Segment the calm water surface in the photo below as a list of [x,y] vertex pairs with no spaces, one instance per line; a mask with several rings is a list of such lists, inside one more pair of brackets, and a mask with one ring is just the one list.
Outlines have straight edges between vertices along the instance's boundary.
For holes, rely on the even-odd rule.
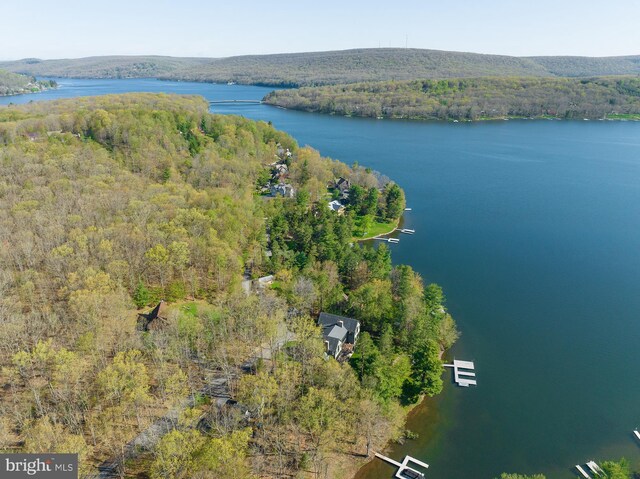
[[[395,261],[412,265],[427,281],[441,284],[463,335],[450,356],[476,361],[478,388],[458,389],[447,381],[443,394],[419,407],[410,418],[409,429],[419,433],[421,438],[393,448],[390,455],[398,459],[409,453],[431,464],[428,476],[443,479],[491,479],[502,471],[543,472],[549,479],[574,477],[573,465],[591,460],[625,457],[640,467],[640,450],[630,431],[640,424],[640,150],[640,123],[531,121],[452,124],[365,120],[308,114],[259,105],[231,106],[214,110],[268,121],[325,154],[350,164],[356,161],[385,173],[403,186],[412,212],[406,214],[405,225],[417,231],[392,247]],[[269,88],[139,80],[60,80],[60,90],[1,99],[2,104],[129,91],[155,91],[200,94],[209,99],[260,99]],[[361,472],[360,478],[389,479],[393,471],[377,460]]]

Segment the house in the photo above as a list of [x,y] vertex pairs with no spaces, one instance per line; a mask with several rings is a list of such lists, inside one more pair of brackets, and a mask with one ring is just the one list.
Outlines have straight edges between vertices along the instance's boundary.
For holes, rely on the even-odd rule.
[[348,193],[351,187],[350,181],[342,177],[339,177],[335,182],[335,188],[339,190],[342,193]]
[[277,149],[277,156],[280,158],[291,158],[292,154],[289,148],[284,149],[280,144],[278,144]]
[[282,178],[287,176],[289,172],[288,166],[286,164],[282,163],[278,163],[273,167],[273,171],[272,178],[275,179]]
[[325,343],[326,353],[337,359],[341,353],[352,350],[356,343],[360,330],[360,324],[358,320],[329,313],[321,312],[318,321],[318,325],[322,328],[322,332]]
[[332,200],[334,201],[329,202],[328,206],[330,210],[336,212],[340,215],[344,214],[345,208],[345,206],[337,200]]
[[139,313],[138,317],[136,330],[141,331],[147,332],[149,331],[161,329],[165,326],[166,322],[166,318],[161,315],[161,309],[165,303],[162,299],[157,305],[151,312],[147,313]]
[[279,183],[271,186],[271,196],[278,196],[278,195],[289,198],[293,198],[295,195],[295,191],[292,185],[284,183]]

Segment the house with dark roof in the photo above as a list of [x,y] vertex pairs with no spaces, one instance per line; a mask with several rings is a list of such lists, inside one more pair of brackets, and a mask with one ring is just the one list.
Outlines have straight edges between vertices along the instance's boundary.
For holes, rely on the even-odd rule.
[[335,180],[335,187],[341,192],[343,193],[348,192],[351,187],[350,181],[342,177],[339,178]]
[[322,328],[322,332],[325,343],[326,353],[337,359],[343,351],[351,349],[355,346],[360,330],[360,322],[354,319],[333,314],[321,312],[318,321],[318,325]]
[[162,299],[157,305],[151,312],[147,313],[138,313],[137,327],[135,328],[139,331],[143,331],[146,332],[161,329],[166,325],[166,318],[162,314],[162,310],[165,303]]

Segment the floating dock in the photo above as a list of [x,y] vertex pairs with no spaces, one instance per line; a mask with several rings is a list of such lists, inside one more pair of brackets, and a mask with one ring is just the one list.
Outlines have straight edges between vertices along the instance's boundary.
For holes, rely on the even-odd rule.
[[429,468],[428,464],[425,463],[407,455],[401,463],[383,455],[375,452],[375,456],[399,468],[393,478],[402,479],[424,479],[424,473],[410,467],[409,464],[411,463],[424,468]]
[[591,478],[587,472],[579,465],[574,466],[577,468],[577,469],[585,479],[591,479]]
[[476,380],[470,378],[475,378],[474,363],[470,361],[454,360],[453,364],[443,364],[444,367],[449,367],[454,369],[454,380],[459,386],[463,387],[467,387],[471,385],[477,385]]
[[397,238],[388,238],[380,236],[379,236],[372,239],[377,240],[378,240],[387,242],[395,244],[399,243],[401,241]]
[[412,211],[412,208],[405,208],[404,211]]
[[411,229],[400,229],[401,234],[402,233],[409,234],[414,234],[415,232],[415,230]]
[[600,467],[595,461],[592,460],[586,463],[588,467],[594,474],[599,475],[604,475],[604,472]]

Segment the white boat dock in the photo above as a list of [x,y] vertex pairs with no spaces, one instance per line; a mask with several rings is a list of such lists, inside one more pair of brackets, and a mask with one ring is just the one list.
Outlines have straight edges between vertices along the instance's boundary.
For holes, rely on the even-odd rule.
[[474,363],[470,361],[454,360],[452,364],[443,364],[444,367],[449,367],[454,369],[454,380],[459,386],[463,387],[467,387],[471,385],[477,385],[475,378]]
[[390,243],[396,244],[400,242],[401,241],[397,238],[388,238],[379,236],[372,239],[383,241]]
[[412,208],[408,207],[403,210],[405,211],[412,211]]
[[640,439],[640,431],[639,433],[638,429],[633,430],[634,434],[639,441]]
[[574,466],[577,468],[577,469],[585,479],[591,479],[591,478],[587,472],[579,465]]
[[587,466],[594,474],[599,475],[604,475],[604,472],[600,467],[595,461],[591,460],[592,461],[587,462]]
[[407,455],[401,463],[383,455],[375,452],[375,456],[399,468],[394,477],[398,479],[424,479],[425,474],[409,466],[410,463],[427,469],[429,465],[412,457]]
[[402,233],[409,234],[414,234],[415,232],[415,230],[411,229],[400,229],[401,234]]

